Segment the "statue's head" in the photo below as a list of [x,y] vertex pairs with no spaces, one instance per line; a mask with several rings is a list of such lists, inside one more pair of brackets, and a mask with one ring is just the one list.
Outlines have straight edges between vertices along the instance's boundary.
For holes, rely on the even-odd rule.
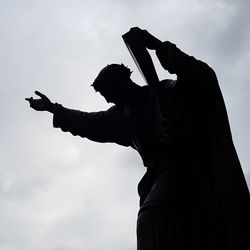
[[111,102],[116,104],[120,103],[122,99],[124,94],[127,90],[131,84],[131,78],[130,80],[131,73],[130,69],[122,64],[110,64],[103,68],[100,72],[92,85],[97,92],[101,92],[99,93],[105,98],[107,102]]

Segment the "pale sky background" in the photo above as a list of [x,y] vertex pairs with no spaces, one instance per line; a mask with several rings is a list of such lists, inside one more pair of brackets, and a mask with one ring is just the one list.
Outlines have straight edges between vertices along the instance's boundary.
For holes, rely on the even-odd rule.
[[[1,133],[0,156],[0,250],[136,250],[136,221],[138,206],[137,185],[145,170],[139,157],[132,149],[110,144],[98,144],[52,128],[52,114],[32,111],[24,98],[32,96],[35,89],[48,95],[52,101],[60,103],[67,107],[88,111],[104,110],[109,107],[101,96],[93,91],[90,85],[100,70],[109,63],[123,63],[135,71],[132,75],[133,80],[141,85],[145,84],[120,36],[135,25],[148,30],[162,40],[168,40],[174,43],[185,52],[208,63],[217,74],[227,107],[234,141],[246,177],[250,185],[250,120],[249,116],[250,92],[250,20],[249,16],[250,1],[246,0],[136,0],[99,0],[40,0],[0,0],[0,99]],[[156,60],[156,65],[160,78],[174,77],[163,71]]]

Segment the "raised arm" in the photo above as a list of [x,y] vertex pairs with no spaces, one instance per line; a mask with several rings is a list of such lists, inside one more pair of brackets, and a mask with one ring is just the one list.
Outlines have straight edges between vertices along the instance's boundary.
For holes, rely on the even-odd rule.
[[156,52],[156,54],[163,68],[169,71],[169,73],[174,74],[175,74],[179,77],[183,77],[196,78],[200,76],[206,76],[204,75],[214,74],[213,70],[205,63],[199,60],[192,56],[190,56],[185,53],[178,48],[177,49],[176,45],[168,41],[161,43],[161,45],[157,47]]
[[196,59],[192,56],[190,56],[183,52],[172,43],[168,41],[164,42],[155,37],[146,30],[143,30],[137,27],[131,28],[132,32],[137,32],[141,39],[144,43],[144,46],[148,49],[157,51],[156,54],[163,68],[167,70],[170,74],[175,74],[179,77],[183,76],[195,78],[201,76],[207,75],[214,74],[213,70],[205,63],[201,61]]

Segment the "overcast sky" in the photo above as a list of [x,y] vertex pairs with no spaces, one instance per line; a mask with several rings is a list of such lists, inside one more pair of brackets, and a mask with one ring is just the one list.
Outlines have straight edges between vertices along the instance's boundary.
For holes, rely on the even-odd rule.
[[[132,149],[110,144],[100,144],[88,141],[52,127],[52,114],[32,111],[23,98],[32,96],[35,89],[48,95],[53,102],[61,103],[66,107],[89,111],[105,110],[109,107],[101,96],[95,93],[90,86],[100,69],[110,62],[123,63],[135,71],[132,75],[133,80],[141,85],[145,84],[120,36],[135,25],[148,30],[162,40],[168,40],[174,43],[185,52],[208,63],[217,74],[227,107],[234,141],[246,177],[250,185],[250,120],[249,116],[250,92],[250,23],[249,16],[250,2],[246,0],[151,0],[110,0],[106,1],[88,0],[21,0],[0,0],[0,112],[1,119],[0,128],[1,134],[0,157],[0,250],[129,250],[136,249],[135,225],[138,207],[137,185],[145,170],[139,157]],[[175,77],[162,70],[156,60],[156,65],[160,78]]]

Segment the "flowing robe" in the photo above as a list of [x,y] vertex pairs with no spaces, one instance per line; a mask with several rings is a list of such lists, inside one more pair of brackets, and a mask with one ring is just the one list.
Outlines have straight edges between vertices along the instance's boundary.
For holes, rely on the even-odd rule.
[[[65,108],[60,105],[56,105],[53,122],[55,127],[59,127],[64,131],[98,142],[111,142],[126,146],[130,146],[138,151],[147,170],[138,187],[140,198],[140,208],[138,222],[138,249],[212,249],[248,249],[249,219],[249,194],[239,161],[233,143],[225,106],[215,73],[207,64],[184,53],[173,44],[166,41],[156,52],[162,66],[168,71],[177,75],[177,80],[164,80],[154,87],[148,86],[138,87],[131,95],[129,100],[123,105],[115,105],[106,111],[94,112],[84,112]],[[151,230],[156,220],[158,224],[155,230]],[[158,230],[158,234],[153,236],[154,233]]]

